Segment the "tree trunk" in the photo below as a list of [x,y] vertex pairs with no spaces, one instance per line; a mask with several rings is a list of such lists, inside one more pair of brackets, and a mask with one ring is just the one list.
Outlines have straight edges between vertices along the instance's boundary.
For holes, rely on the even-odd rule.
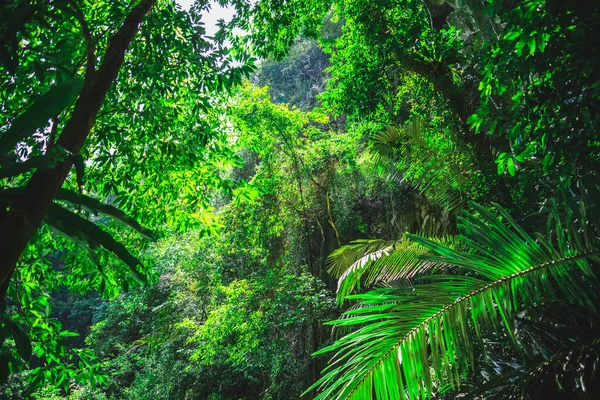
[[[28,242],[40,226],[47,209],[66,179],[72,166],[72,161],[65,161],[56,165],[55,169],[40,169],[35,172],[22,193],[7,212],[0,216],[0,299],[4,299],[9,282],[18,260]],[[83,91],[76,103],[71,117],[63,129],[57,144],[72,153],[78,154],[84,145],[94,123],[98,112],[103,103],[112,84],[116,78],[125,57],[125,53],[137,32],[144,17],[155,4],[156,0],[141,0],[139,4],[131,10],[120,29],[111,39],[102,64],[98,71],[87,71]]]
[[[509,208],[513,206],[512,196],[503,176],[499,176],[496,171],[494,149],[504,152],[511,152],[510,144],[507,139],[499,137],[494,138],[482,133],[478,134],[470,129],[467,123],[468,119],[473,112],[469,107],[469,102],[466,97],[470,92],[462,85],[458,84],[454,81],[450,67],[442,61],[426,63],[418,61],[406,54],[397,55],[399,62],[412,71],[430,81],[436,90],[447,99],[449,108],[457,118],[463,130],[463,141],[473,146],[474,156],[489,185],[493,186],[496,191],[494,200],[504,206]],[[423,0],[424,6],[428,12],[430,17],[431,28],[435,30],[442,30],[448,23],[448,18],[455,7],[451,1],[439,1]],[[481,6],[469,0],[470,6],[475,6],[478,16],[478,21],[482,27],[487,24],[495,34],[495,28],[492,21],[481,15]]]

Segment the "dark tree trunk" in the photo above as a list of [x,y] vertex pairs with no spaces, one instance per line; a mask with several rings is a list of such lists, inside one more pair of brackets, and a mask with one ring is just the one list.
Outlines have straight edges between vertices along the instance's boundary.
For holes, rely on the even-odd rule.
[[[11,277],[17,262],[28,242],[39,227],[48,208],[67,177],[72,166],[72,161],[65,161],[56,165],[55,169],[40,169],[35,172],[22,193],[7,212],[0,218],[0,297],[3,301]],[[72,153],[79,154],[87,138],[110,88],[115,79],[124,60],[125,53],[138,30],[143,19],[154,5],[156,0],[141,0],[139,4],[129,13],[120,29],[111,39],[105,54],[103,63],[97,72],[87,71],[83,89],[73,111],[72,116],[63,129],[57,144]]]

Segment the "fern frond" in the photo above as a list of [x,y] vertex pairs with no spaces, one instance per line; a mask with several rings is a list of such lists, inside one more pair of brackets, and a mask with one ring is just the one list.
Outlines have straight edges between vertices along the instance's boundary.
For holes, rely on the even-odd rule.
[[334,352],[332,362],[322,378],[309,389],[320,389],[319,399],[358,399],[371,398],[384,399],[429,398],[442,387],[448,386],[456,389],[467,372],[474,368],[477,355],[485,351],[485,332],[492,332],[496,341],[512,342],[517,354],[520,347],[513,327],[514,315],[523,308],[540,305],[543,299],[560,295],[569,302],[591,307],[599,287],[596,274],[591,265],[600,255],[598,243],[598,229],[580,215],[585,206],[580,202],[578,208],[552,209],[551,232],[544,240],[536,240],[525,232],[501,207],[496,205],[497,217],[481,205],[471,204],[477,215],[466,213],[458,222],[463,233],[462,242],[469,248],[469,252],[455,250],[436,242],[413,235],[406,236],[435,254],[424,258],[429,261],[460,268],[464,276],[432,275],[410,289],[379,289],[363,294],[349,297],[360,301],[362,307],[346,312],[346,317],[331,323],[359,328],[318,353]]

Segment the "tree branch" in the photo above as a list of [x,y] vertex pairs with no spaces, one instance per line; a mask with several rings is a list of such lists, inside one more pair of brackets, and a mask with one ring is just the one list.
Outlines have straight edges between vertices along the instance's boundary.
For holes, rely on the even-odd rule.
[[[23,192],[0,221],[0,299],[4,299],[7,287],[19,257],[29,241],[39,227],[48,208],[67,177],[72,166],[72,160],[67,160],[57,164],[54,169],[38,169],[25,187]],[[71,117],[65,126],[56,144],[74,154],[78,154],[84,145],[109,90],[115,79],[124,60],[126,51],[131,43],[143,19],[154,5],[157,0],[142,0],[129,13],[118,32],[111,38],[101,66],[93,78],[86,74],[82,92],[76,103]]]
[[90,30],[84,15],[81,9],[75,0],[68,0],[68,2],[75,11],[75,15],[82,29],[82,32],[86,41],[86,56],[87,60],[86,65],[86,79],[92,79],[95,72],[95,44]]
[[56,140],[57,129],[58,125],[58,118],[59,117],[55,116],[51,118],[51,122],[52,124],[50,132],[46,146],[46,153],[47,153],[49,149],[53,148]]

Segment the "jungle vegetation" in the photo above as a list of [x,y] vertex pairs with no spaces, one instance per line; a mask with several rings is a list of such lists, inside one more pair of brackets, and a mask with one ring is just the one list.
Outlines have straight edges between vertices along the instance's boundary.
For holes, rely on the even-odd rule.
[[[0,3],[0,393],[2,399],[376,399],[595,399],[600,397],[600,176],[600,4],[593,0],[198,0],[186,11],[173,0],[5,0]],[[206,14],[226,6],[235,11],[232,19],[219,21],[216,34],[207,35]]]

